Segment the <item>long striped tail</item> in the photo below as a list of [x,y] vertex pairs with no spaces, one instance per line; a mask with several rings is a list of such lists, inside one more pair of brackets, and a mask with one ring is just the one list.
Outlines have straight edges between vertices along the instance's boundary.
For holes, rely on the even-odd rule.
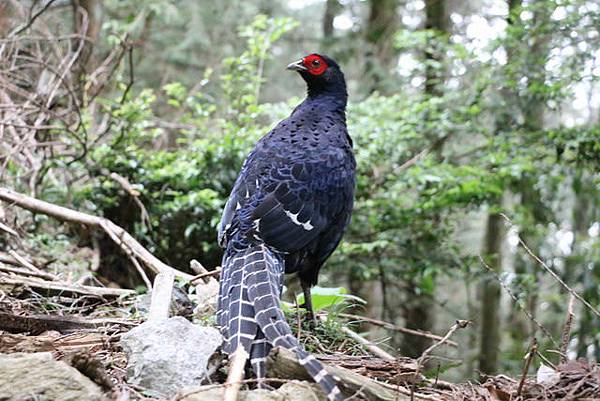
[[336,384],[336,380],[325,370],[324,366],[304,349],[293,335],[279,304],[284,276],[284,263],[281,256],[264,245],[257,245],[238,251],[227,252],[223,262],[220,285],[219,304],[217,317],[225,342],[223,350],[231,355],[241,344],[250,355],[250,361],[257,378],[264,378],[266,373],[266,358],[272,346],[281,346],[295,352],[301,364],[326,393],[329,400],[340,401],[344,399]]

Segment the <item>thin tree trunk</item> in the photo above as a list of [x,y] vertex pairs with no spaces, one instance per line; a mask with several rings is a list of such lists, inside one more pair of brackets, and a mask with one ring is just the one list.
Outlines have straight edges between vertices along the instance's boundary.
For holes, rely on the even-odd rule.
[[[425,5],[426,18],[425,23],[425,29],[433,30],[437,33],[436,38],[440,39],[448,34],[448,20],[446,10],[446,0],[426,0]],[[426,64],[426,68],[425,93],[435,96],[440,96],[442,93],[442,84],[444,73],[443,69],[434,67],[435,63],[440,63],[444,60],[442,54],[428,50],[425,52]]]
[[394,59],[394,35],[398,27],[397,0],[369,0],[369,15],[366,28],[365,39],[369,45],[366,52],[365,74],[372,80],[372,91],[377,90],[385,92],[385,88],[384,79]]
[[338,0],[327,0],[325,6],[325,12],[324,10],[322,25],[323,23],[323,36],[326,40],[330,40],[333,38],[334,28],[333,22],[338,13],[340,9],[340,5]]
[[[498,358],[500,347],[500,311],[501,289],[500,285],[492,275],[487,274],[481,284],[481,295],[480,333],[481,337],[479,361],[479,369],[482,374],[495,374],[498,368]],[[497,273],[501,272],[502,219],[498,213],[491,212],[488,214],[484,248],[484,258],[487,264]]]
[[[435,300],[432,295],[426,294],[417,291],[418,283],[409,282],[410,291],[403,309],[407,328],[433,331],[435,323]],[[446,15],[446,0],[427,0],[425,8],[426,19],[425,28],[434,30],[439,34],[437,40],[448,34],[448,25]],[[433,68],[431,61],[442,62],[443,58],[442,54],[425,51],[426,66],[426,76],[425,95],[429,97],[443,96],[443,81],[444,71],[438,68]],[[402,344],[404,352],[410,357],[418,357],[432,343],[426,338],[405,335]],[[436,145],[432,150],[438,160],[442,162],[443,156],[444,141],[435,141]],[[432,216],[433,224],[437,227],[441,222],[441,216],[437,214]]]

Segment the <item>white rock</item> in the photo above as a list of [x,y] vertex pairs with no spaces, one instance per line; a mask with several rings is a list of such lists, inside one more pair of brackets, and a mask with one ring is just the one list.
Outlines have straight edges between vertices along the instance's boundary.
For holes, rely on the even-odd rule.
[[560,374],[550,367],[543,364],[541,364],[538,370],[536,375],[536,379],[537,383],[548,387],[554,385],[560,381]]
[[167,397],[175,395],[180,388],[200,385],[206,377],[209,360],[223,341],[219,331],[213,328],[195,325],[182,317],[175,317],[164,320],[146,322],[133,329],[123,336],[121,343],[128,357],[128,363],[127,370],[128,382]]

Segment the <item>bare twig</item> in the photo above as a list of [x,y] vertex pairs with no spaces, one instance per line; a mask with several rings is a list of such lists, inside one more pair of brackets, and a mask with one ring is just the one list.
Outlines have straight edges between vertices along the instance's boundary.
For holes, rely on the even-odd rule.
[[[457,320],[442,339],[428,347],[417,360],[417,366],[415,376],[418,377],[420,373],[421,369],[423,365],[427,360],[432,351],[443,344],[448,341],[451,336],[459,329],[466,328],[471,322],[467,320]],[[410,396],[411,401],[415,400],[415,388],[416,386],[414,382],[410,389]]]
[[56,279],[56,276],[44,272],[38,268],[26,259],[18,254],[17,252],[13,250],[9,250],[8,253],[22,266],[28,269],[33,272],[44,275],[53,277],[53,279]]
[[452,335],[459,329],[467,328],[471,322],[467,320],[457,320],[442,339],[432,345],[424,351],[417,361],[418,363],[417,372],[420,367],[428,359],[431,352],[443,344],[447,342]]
[[140,210],[141,217],[143,225],[151,232],[152,228],[149,215],[144,205],[139,198],[140,192],[136,190],[126,178],[114,172],[109,173],[109,177],[119,184],[131,197],[134,201]]
[[242,381],[244,378],[244,369],[249,356],[243,346],[239,345],[235,352],[230,357],[229,373],[225,385],[224,401],[237,401]]
[[537,338],[533,337],[530,349],[526,356],[526,360],[523,369],[517,392],[517,397],[520,397],[529,369],[531,362],[533,358],[536,354],[538,345],[537,342]]
[[14,37],[21,33],[30,27],[34,23],[36,19],[44,13],[56,0],[48,0],[44,5],[41,10],[40,10],[29,18],[27,22],[27,23],[22,26],[17,28],[12,32],[8,35],[9,38]]
[[221,268],[216,268],[215,270],[202,273],[192,277],[190,280],[191,283],[194,283],[205,278],[210,277],[217,276],[221,273]]
[[480,261],[487,271],[493,275],[494,277],[515,303],[521,310],[542,332],[555,346],[559,346],[551,334],[522,304],[518,298],[506,284],[501,278],[499,274],[488,265],[484,260],[480,254],[479,256]]
[[175,276],[190,280],[192,276],[171,267],[162,262],[147,250],[128,233],[124,229],[107,219],[80,212],[64,207],[56,205],[22,194],[13,191],[9,189],[0,187],[0,199],[26,209],[51,216],[64,221],[92,226],[103,230],[126,252],[131,252],[137,257],[149,268],[156,273],[167,271],[172,271]]
[[[395,361],[396,358],[379,347],[370,341],[362,337],[353,331],[346,327],[342,326],[341,331],[357,342],[361,344],[368,350],[373,354],[387,360]],[[323,321],[325,318],[324,316],[319,316]]]
[[153,288],[150,280],[144,269],[133,255],[130,255],[130,260],[140,275],[146,286],[148,290],[148,291],[152,291]]
[[560,363],[565,363],[567,360],[567,353],[570,340],[571,331],[574,315],[574,310],[573,312],[575,297],[571,294],[568,305],[567,310],[567,315],[563,329],[561,337],[560,358]]
[[12,267],[4,265],[0,262],[0,271],[2,271],[19,275],[37,277],[53,281],[57,279],[55,275],[41,271],[32,271],[29,269],[24,269],[16,267]]
[[[520,236],[517,236],[519,242],[530,256],[542,266],[561,286],[582,303],[595,315],[600,318],[600,312],[587,301],[578,293],[567,285],[547,264],[531,251],[531,250],[525,243]],[[514,223],[504,214],[500,212],[500,214],[512,227]]]
[[[406,334],[428,338],[434,340],[440,340],[444,337],[428,332],[419,330],[410,329],[398,326],[391,323],[367,317],[352,314],[340,313],[339,316],[347,318],[370,323],[379,326],[383,327],[389,330],[396,331]],[[445,344],[449,346],[456,347],[459,345],[456,342],[449,340]]]
[[0,230],[4,231],[5,232],[18,238],[19,236],[17,232],[11,228],[0,221]]

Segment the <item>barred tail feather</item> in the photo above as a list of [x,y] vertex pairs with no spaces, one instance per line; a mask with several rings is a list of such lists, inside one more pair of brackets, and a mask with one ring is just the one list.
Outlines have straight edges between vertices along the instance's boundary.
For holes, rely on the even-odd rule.
[[225,342],[223,348],[224,352],[231,355],[241,344],[250,355],[252,344],[257,336],[258,328],[255,318],[254,307],[249,300],[247,283],[248,267],[248,260],[257,257],[256,253],[246,251],[232,254],[224,259],[220,287],[219,302],[217,318]]
[[258,257],[253,259],[251,263],[244,265],[248,270],[247,276],[248,296],[254,307],[255,313],[255,321],[266,339],[274,346],[280,346],[295,351],[300,362],[315,381],[323,388],[329,400],[339,401],[343,399],[334,379],[325,369],[321,363],[304,350],[292,333],[279,304],[283,282],[284,270],[283,258],[263,245],[251,248]]

